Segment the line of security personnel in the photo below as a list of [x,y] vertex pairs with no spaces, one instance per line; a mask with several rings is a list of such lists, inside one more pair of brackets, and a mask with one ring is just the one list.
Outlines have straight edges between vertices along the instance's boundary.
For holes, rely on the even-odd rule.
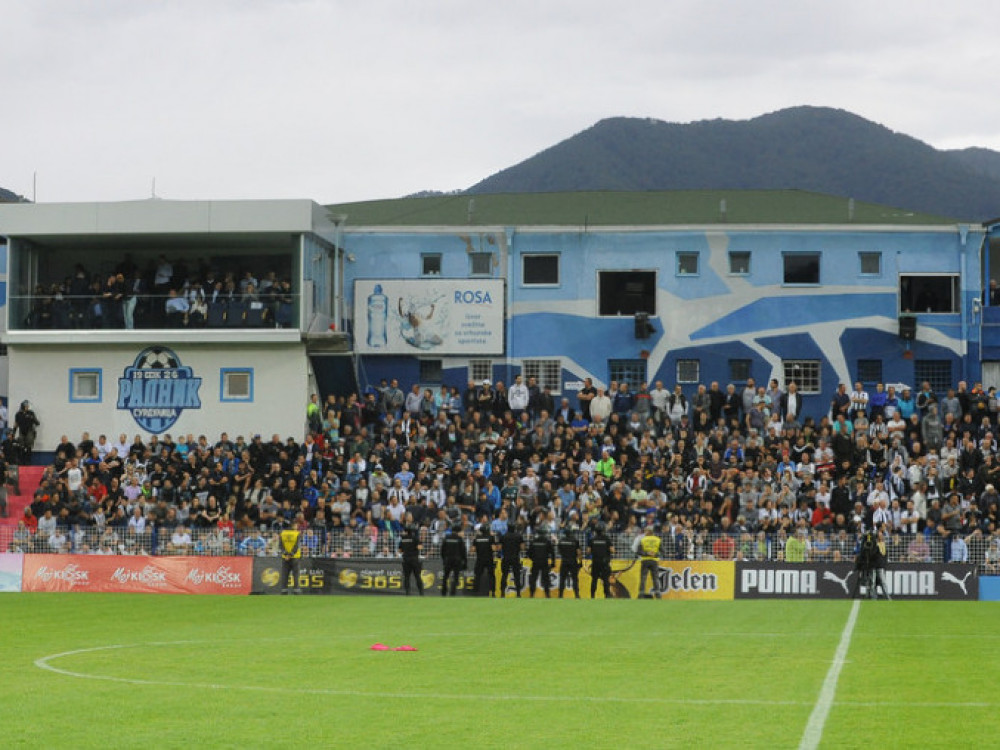
[[[519,599],[523,582],[522,557],[526,554],[531,564],[528,580],[529,593],[533,598],[540,582],[546,597],[551,597],[552,571],[558,554],[560,565],[558,589],[560,598],[564,597],[567,586],[571,587],[576,598],[580,598],[579,574],[583,564],[583,553],[577,532],[565,528],[556,544],[545,526],[532,536],[526,547],[523,522],[513,526],[497,538],[485,520],[476,527],[471,544],[475,557],[473,592],[479,596],[496,596],[496,560],[499,553],[501,568],[499,596],[503,597],[510,585]],[[595,598],[599,581],[603,586],[605,598],[612,598],[611,581],[611,562],[615,552],[602,524],[594,527],[587,545],[587,551],[591,559],[591,598]],[[441,553],[444,568],[441,595],[456,595],[458,579],[468,566],[465,540],[458,527],[448,531],[442,542]],[[418,592],[422,593],[420,553],[421,547],[414,528],[406,526],[400,542],[404,571],[404,592],[409,593],[409,577],[413,575]]]

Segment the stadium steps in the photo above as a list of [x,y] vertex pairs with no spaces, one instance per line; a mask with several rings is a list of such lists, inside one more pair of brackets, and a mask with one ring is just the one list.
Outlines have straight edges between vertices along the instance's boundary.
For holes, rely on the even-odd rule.
[[18,521],[23,517],[24,508],[30,505],[33,500],[34,493],[39,486],[46,466],[19,466],[19,493],[14,495],[12,486],[8,484],[7,504],[8,517],[0,519],[0,526],[16,526]]

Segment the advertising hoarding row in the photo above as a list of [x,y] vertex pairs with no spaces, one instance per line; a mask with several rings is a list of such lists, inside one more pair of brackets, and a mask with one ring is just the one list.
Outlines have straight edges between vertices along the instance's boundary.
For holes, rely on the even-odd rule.
[[[279,557],[154,557],[132,556],[0,554],[0,592],[190,593],[236,595],[281,593]],[[854,595],[858,573],[850,563],[814,563],[794,564],[737,561],[659,561],[658,581],[663,600],[802,599],[845,599]],[[302,558],[298,586],[304,594],[401,595],[405,592],[400,559]],[[979,600],[980,578],[974,565],[914,563],[889,566],[884,573],[888,589],[893,599]],[[639,596],[639,566],[634,561],[616,560],[612,562],[611,589],[612,598],[635,598]],[[426,593],[439,594],[443,576],[441,560],[424,561],[421,579]],[[524,559],[519,576],[510,576],[503,597],[529,596],[530,561]],[[458,576],[457,594],[476,595],[472,566]],[[591,573],[588,561],[579,572],[581,598],[590,598]],[[558,595],[559,563],[548,573],[551,595]],[[495,563],[494,592],[498,596],[502,565]],[[540,581],[534,596],[544,597],[544,587]],[[598,585],[596,596],[604,599],[603,586]]]

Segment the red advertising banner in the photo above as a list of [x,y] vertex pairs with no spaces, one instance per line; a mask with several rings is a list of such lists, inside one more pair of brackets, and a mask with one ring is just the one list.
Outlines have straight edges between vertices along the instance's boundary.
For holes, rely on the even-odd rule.
[[170,593],[244,595],[250,593],[252,581],[252,560],[248,558],[224,557],[184,557],[106,556],[78,555],[31,555],[24,556],[22,590],[26,592],[45,592]]

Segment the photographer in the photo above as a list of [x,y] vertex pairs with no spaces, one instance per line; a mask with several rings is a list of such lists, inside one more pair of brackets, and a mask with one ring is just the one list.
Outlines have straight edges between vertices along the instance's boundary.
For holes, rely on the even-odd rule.
[[883,524],[879,524],[864,532],[856,549],[855,566],[858,576],[855,582],[852,598],[858,598],[862,584],[866,585],[867,595],[871,598],[878,598],[876,587],[880,587],[886,600],[891,600],[885,582],[884,572],[886,565],[886,547]]

